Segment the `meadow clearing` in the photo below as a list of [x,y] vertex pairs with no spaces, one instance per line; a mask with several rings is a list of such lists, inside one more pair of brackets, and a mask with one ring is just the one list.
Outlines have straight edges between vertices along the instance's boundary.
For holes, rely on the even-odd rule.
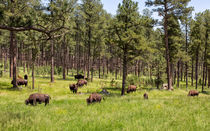
[[[191,97],[187,96],[189,90],[195,87],[191,87],[187,90],[185,89],[184,82],[181,82],[181,86],[178,90],[176,87],[173,91],[158,90],[154,87],[149,85],[140,85],[136,92],[120,96],[121,89],[119,85],[110,85],[111,78],[103,79],[99,79],[95,78],[93,83],[89,82],[88,85],[78,89],[79,94],[73,94],[69,89],[69,84],[77,82],[69,75],[65,81],[57,75],[54,83],[50,83],[48,77],[36,77],[36,87],[34,90],[30,89],[31,85],[31,77],[29,77],[29,83],[28,87],[24,87],[20,90],[15,90],[11,89],[11,78],[3,76],[0,80],[0,130],[4,131],[7,130],[83,130],[145,130],[182,130],[186,131],[189,130],[210,131],[210,89],[206,88],[204,93],[200,93],[198,97]],[[45,93],[51,96],[50,104],[45,107],[44,104],[33,106],[26,106],[24,102],[30,94],[35,93],[36,92]],[[112,94],[108,95],[103,95],[105,99],[100,103],[98,103],[87,105],[86,98],[93,92],[100,92],[103,88],[107,89]],[[149,95],[149,100],[143,100],[143,95],[146,91]],[[115,83],[120,85],[121,81]]]

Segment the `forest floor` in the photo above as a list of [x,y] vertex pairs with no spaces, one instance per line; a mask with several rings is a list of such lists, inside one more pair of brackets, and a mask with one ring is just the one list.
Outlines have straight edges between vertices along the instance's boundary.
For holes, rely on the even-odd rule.
[[[189,90],[195,87],[190,87],[187,91],[184,87],[184,82],[181,82],[181,88],[176,88],[172,91],[157,90],[155,87],[141,85],[136,92],[120,96],[121,88],[112,87],[110,84],[111,79],[97,79],[95,78],[93,83],[89,82],[87,86],[78,89],[79,94],[73,94],[69,89],[69,84],[77,82],[71,77],[67,77],[67,80],[64,80],[60,77],[56,76],[55,82],[50,84],[50,78],[36,77],[36,89],[32,91],[29,87],[31,87],[31,77],[29,77],[29,85],[28,87],[24,87],[20,90],[12,90],[11,79],[7,77],[0,78],[0,130],[4,131],[9,130],[57,130],[84,130],[90,131],[97,130],[95,131],[106,130],[144,130],[149,131],[153,130],[168,131],[172,130],[177,131],[177,130],[184,131],[192,130],[205,131],[210,131],[210,88],[205,88],[205,93],[200,93],[198,97],[188,97],[187,95]],[[49,94],[51,97],[50,104],[46,106],[43,104],[35,106],[26,106],[24,102],[30,94],[37,92]],[[106,88],[111,94],[109,95],[104,95],[105,99],[100,103],[89,105],[87,105],[86,100],[91,92],[100,92],[102,87]],[[146,91],[149,96],[148,100],[143,100],[143,95]],[[201,86],[199,86],[199,91],[201,90]]]

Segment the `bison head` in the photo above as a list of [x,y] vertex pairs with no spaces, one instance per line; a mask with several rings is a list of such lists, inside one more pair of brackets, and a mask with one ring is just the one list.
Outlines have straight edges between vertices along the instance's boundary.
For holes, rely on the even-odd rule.
[[29,100],[27,98],[25,101],[26,106],[27,105],[29,104]]

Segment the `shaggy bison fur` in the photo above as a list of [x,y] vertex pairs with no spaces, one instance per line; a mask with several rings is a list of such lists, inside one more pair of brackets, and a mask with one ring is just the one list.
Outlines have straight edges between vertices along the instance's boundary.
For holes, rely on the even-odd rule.
[[77,93],[78,88],[77,84],[71,84],[70,86],[69,84],[69,88],[73,93]]
[[24,75],[24,79],[27,80],[28,80],[28,76],[26,75]]
[[[89,98],[86,99],[88,105],[89,104],[96,102],[99,102],[100,103],[102,98],[101,95],[100,95],[96,93],[92,93],[89,97]],[[104,99],[104,98],[103,97],[103,99]]]
[[127,94],[128,93],[136,91],[136,88],[138,88],[134,85],[130,85],[127,90]]
[[35,94],[31,94],[28,99],[25,100],[25,104],[28,105],[29,104],[33,105],[37,105],[37,101],[40,105],[43,101],[45,103],[45,107],[48,103],[49,105],[49,100],[52,98],[47,94],[33,93]]
[[195,90],[190,90],[188,94],[188,96],[198,96],[199,94],[199,92]]
[[76,80],[77,79],[84,79],[84,76],[80,74],[74,76]]
[[77,85],[80,87],[86,85],[87,85],[87,81],[85,80],[78,80]]
[[148,99],[148,94],[146,93],[144,93],[144,99]]
[[[23,79],[17,79],[17,85],[20,86],[18,85],[23,85],[27,86],[28,81]],[[14,84],[13,79],[11,83],[12,84]]]

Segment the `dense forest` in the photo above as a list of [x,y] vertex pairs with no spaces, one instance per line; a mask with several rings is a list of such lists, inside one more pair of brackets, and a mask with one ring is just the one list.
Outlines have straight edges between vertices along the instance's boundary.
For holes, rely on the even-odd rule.
[[[122,90],[121,94],[124,95],[127,75],[132,74],[137,77],[148,76],[155,84],[158,88],[163,82],[167,82],[169,90],[179,86],[180,81],[186,81],[186,89],[190,83],[197,89],[201,84],[203,92],[204,88],[210,85],[210,48],[209,44],[210,16],[210,11],[208,10],[196,14],[194,18],[192,16],[193,7],[188,6],[189,0],[175,1],[149,0],[144,4],[149,7],[153,7],[154,10],[144,9],[142,15],[138,11],[138,3],[131,0],[124,0],[118,7],[117,13],[113,16],[105,11],[100,0],[83,0],[79,2],[76,0],[51,0],[47,1],[33,0],[2,0],[0,4],[0,53],[1,75],[9,71],[9,76],[14,80],[13,88],[17,87],[17,79],[20,67],[26,73],[31,74],[33,83],[36,75],[50,75],[50,82],[54,82],[54,74],[61,74],[65,80],[67,75],[84,74],[88,80],[94,81],[94,77],[105,79],[109,74],[113,74],[117,80],[122,77]],[[152,12],[158,12],[162,19],[159,21],[152,18]]]

